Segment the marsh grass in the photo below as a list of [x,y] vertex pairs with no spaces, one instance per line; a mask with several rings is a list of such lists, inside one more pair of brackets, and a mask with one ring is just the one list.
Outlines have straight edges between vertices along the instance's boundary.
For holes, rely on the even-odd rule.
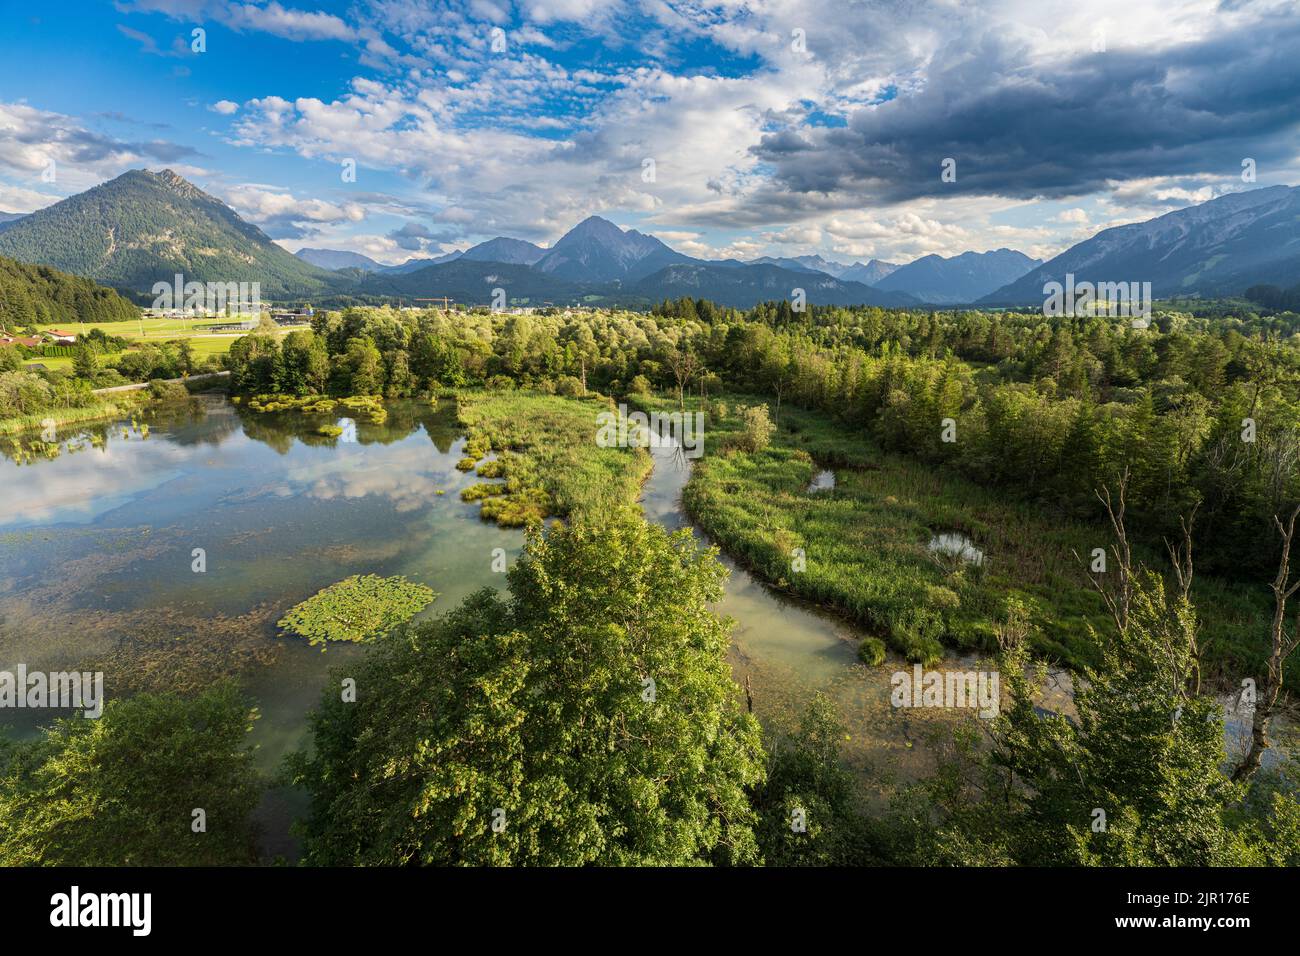
[[[457,467],[467,471],[476,469],[480,477],[502,479],[502,484],[476,484],[461,495],[468,500],[481,500],[482,517],[504,526],[522,526],[554,516],[563,517],[626,506],[634,502],[653,464],[645,449],[598,447],[596,415],[610,407],[604,397],[568,398],[521,390],[502,391],[466,391],[457,394],[458,418],[468,435],[463,458]],[[484,461],[494,451],[497,457]]]
[[[842,614],[880,636],[910,659],[932,664],[946,646],[963,651],[992,651],[1010,598],[1030,607],[1037,655],[1075,668],[1094,659],[1094,642],[1089,629],[1105,630],[1109,619],[1079,557],[1112,543],[1106,526],[1061,519],[1040,506],[981,487],[960,476],[878,449],[867,437],[818,414],[784,405],[770,446],[756,453],[743,451],[741,409],[767,399],[732,394],[706,403],[705,451],[683,493],[683,503],[693,520],[727,551],[774,586]],[[1200,576],[1193,591],[1201,619],[1206,674],[1223,680],[1262,660],[1267,624],[1261,598],[1245,588]],[[960,531],[986,554],[983,564],[935,555],[927,546],[934,534]],[[823,467],[836,469],[836,488],[809,493],[812,475]],[[639,396],[635,401],[646,410],[670,410],[676,402]],[[1152,548],[1139,555],[1153,567],[1164,567],[1163,556]],[[804,550],[805,570],[794,571],[796,548]]]

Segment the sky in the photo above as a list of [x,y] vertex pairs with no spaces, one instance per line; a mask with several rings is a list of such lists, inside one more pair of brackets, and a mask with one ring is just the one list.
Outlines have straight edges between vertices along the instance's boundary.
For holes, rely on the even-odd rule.
[[1300,0],[445,0],[64,0],[56,4],[0,0],[0,211],[29,212],[135,168],[172,169],[223,200],[292,252],[303,246],[354,250],[387,264],[436,255],[502,234],[548,245],[589,214],[655,235],[682,252],[704,258],[820,255],[840,261],[894,261],[1008,247],[1045,259],[1106,227],[1149,218],[1236,190],[1300,182]]

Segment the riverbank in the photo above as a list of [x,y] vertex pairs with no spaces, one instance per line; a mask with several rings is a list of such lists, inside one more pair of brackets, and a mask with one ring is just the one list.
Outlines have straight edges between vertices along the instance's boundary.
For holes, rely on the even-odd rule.
[[223,382],[230,376],[225,371],[152,382],[135,383],[92,390],[93,403],[82,406],[47,409],[26,415],[0,419],[0,437],[19,437],[31,432],[43,431],[51,427],[57,430],[69,426],[90,424],[130,414],[148,405],[159,398],[169,396],[154,394],[160,390],[152,388],[157,384],[164,386],[181,385],[189,389],[193,387],[214,386]]
[[27,415],[0,420],[0,437],[19,438],[31,432],[38,432],[53,426],[56,430],[67,426],[89,424],[125,415],[147,404],[151,399],[141,392],[117,393],[112,399],[99,399],[90,405],[77,407],[49,409]]

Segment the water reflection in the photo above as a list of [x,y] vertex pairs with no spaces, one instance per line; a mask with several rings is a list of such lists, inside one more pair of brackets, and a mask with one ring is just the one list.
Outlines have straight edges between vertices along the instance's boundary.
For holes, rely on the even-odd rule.
[[[426,613],[447,609],[481,586],[503,586],[503,576],[490,571],[494,548],[516,557],[523,535],[480,520],[477,507],[460,502],[459,491],[479,479],[455,469],[464,441],[455,424],[454,407],[440,410],[418,402],[391,403],[386,423],[358,423],[355,443],[322,436],[318,426],[335,417],[239,410],[220,396],[203,396],[138,417],[67,430],[58,436],[57,454],[31,459],[10,453],[0,463],[0,625],[0,664],[21,662],[47,669],[92,665],[105,671],[109,698],[148,689],[197,689],[222,676],[236,676],[252,687],[263,714],[255,735],[272,759],[302,737],[305,711],[317,699],[329,665],[349,652],[335,647],[326,655],[279,635],[275,623],[290,606],[351,573],[402,574],[426,584],[441,595]],[[32,732],[39,713],[9,711],[0,720],[20,732]],[[206,571],[191,568],[194,548],[206,552]]]

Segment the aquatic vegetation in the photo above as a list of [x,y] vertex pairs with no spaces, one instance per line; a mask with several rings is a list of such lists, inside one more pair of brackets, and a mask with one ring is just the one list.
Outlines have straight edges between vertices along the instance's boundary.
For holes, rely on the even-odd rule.
[[[480,477],[504,479],[504,492],[482,493],[481,516],[504,527],[517,527],[581,512],[599,512],[634,502],[653,462],[644,448],[599,447],[595,442],[597,413],[607,409],[610,400],[593,396],[577,399],[518,389],[506,391],[474,391],[457,394],[458,419],[469,430],[462,461],[455,466],[464,471],[476,470]],[[481,460],[495,451],[499,457],[486,461]]]
[[886,647],[883,641],[873,636],[863,637],[858,649],[858,654],[861,661],[869,666],[878,666],[884,663],[886,656]]
[[374,575],[354,575],[324,589],[292,609],[277,622],[280,628],[306,638],[314,645],[330,641],[369,642],[408,621],[436,598],[435,592],[426,586],[399,576],[385,578]]

